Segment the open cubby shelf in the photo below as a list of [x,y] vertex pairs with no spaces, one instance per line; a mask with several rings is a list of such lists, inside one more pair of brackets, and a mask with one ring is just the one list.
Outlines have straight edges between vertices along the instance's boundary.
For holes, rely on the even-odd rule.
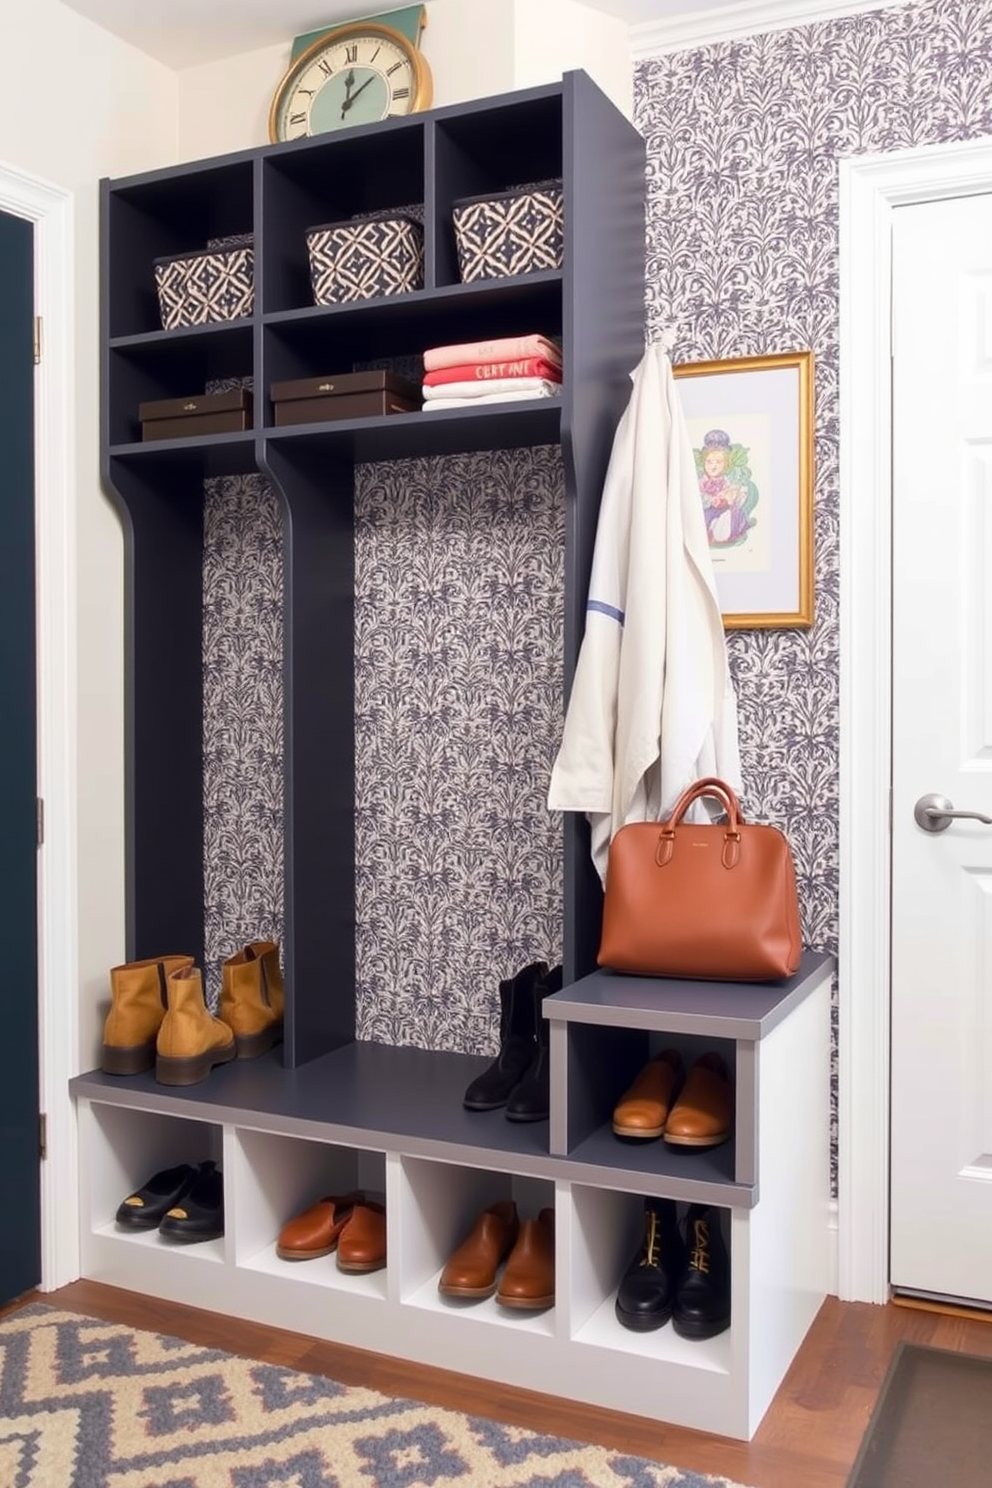
[[[83,1272],[90,1278],[525,1387],[725,1434],[750,1437],[823,1298],[827,1276],[829,957],[809,955],[791,983],[758,989],[614,977],[595,970],[602,900],[585,821],[566,815],[562,837],[564,990],[544,1003],[550,1022],[551,1118],[528,1124],[464,1110],[462,1092],[489,1057],[359,1042],[355,1039],[354,482],[358,462],[552,445],[561,448],[565,509],[562,673],[569,687],[581,640],[600,495],[644,335],[644,141],[585,73],[568,73],[558,84],[102,184],[102,444],[104,481],[123,518],[126,561],[127,959],[155,956],[174,946],[203,958],[203,591],[205,479],[259,473],[274,489],[282,522],[284,673],[284,1044],[258,1060],[230,1063],[188,1089],[90,1071],[71,1082],[80,1117]],[[432,345],[534,333],[560,338],[565,371],[560,398],[275,428],[271,382],[409,362]],[[612,1310],[617,1288],[640,1241],[646,1197],[717,1205],[732,1259],[732,1327],[706,1343],[623,1330]],[[509,1317],[493,1302],[453,1307],[437,1294],[438,1273],[482,1206],[512,1196],[524,1218],[550,1206],[556,1215],[556,1304],[545,1313]],[[737,1089],[734,1137],[721,1147],[684,1154],[657,1142],[626,1144],[611,1133],[611,1109],[645,1059],[673,1042],[689,1063],[705,1047],[722,1051]],[[561,270],[461,285],[451,215],[456,199],[554,178],[562,180],[566,238]],[[313,305],[305,230],[354,215],[413,210],[424,225],[424,288],[408,294],[333,306]],[[161,330],[152,260],[253,234],[254,311],[239,321]],[[208,1246],[176,1247],[116,1230],[113,1216],[122,1197],[164,1166],[211,1157],[222,1166],[227,1232]],[[388,1265],[367,1277],[344,1277],[329,1258],[294,1266],[274,1254],[280,1225],[322,1194],[359,1187],[385,1197]],[[251,380],[255,427],[243,433],[141,443],[138,404]]]

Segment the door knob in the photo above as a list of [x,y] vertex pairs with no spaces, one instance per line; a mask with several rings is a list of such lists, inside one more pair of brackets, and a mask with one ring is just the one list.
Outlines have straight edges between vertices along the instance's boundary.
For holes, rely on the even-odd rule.
[[930,793],[920,797],[914,808],[914,819],[923,830],[932,833],[944,831],[949,825],[952,819],[969,819],[976,820],[988,825],[992,825],[992,818],[979,812],[955,810],[950,799],[937,793]]

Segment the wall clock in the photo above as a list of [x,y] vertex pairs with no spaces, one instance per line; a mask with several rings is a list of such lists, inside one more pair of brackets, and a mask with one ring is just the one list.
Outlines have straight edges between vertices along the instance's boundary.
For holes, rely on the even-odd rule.
[[[293,140],[402,116],[430,107],[432,96],[431,72],[417,45],[405,32],[375,19],[359,19],[325,31],[295,57],[275,93],[270,110],[269,131],[271,141]],[[420,9],[420,26],[426,14]]]

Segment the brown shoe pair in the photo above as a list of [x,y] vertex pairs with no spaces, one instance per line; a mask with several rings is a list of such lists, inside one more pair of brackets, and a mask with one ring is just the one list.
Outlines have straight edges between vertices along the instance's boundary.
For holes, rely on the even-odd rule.
[[613,1111],[613,1132],[620,1137],[649,1140],[663,1136],[666,1143],[677,1146],[713,1147],[729,1139],[733,1126],[734,1094],[725,1062],[717,1052],[706,1053],[697,1060],[686,1078],[681,1054],[676,1049],[666,1049],[652,1058],[644,1067]]
[[386,1263],[386,1226],[384,1206],[357,1191],[346,1195],[323,1197],[286,1224],[280,1232],[276,1247],[276,1254],[284,1260],[297,1261],[319,1258],[337,1251],[337,1266],[340,1271],[364,1273],[382,1269]]
[[219,1018],[207,1011],[200,972],[189,955],[169,955],[136,961],[111,969],[111,1007],[104,1026],[100,1068],[113,1075],[133,1075],[154,1068],[156,1080],[163,1084],[187,1086],[204,1080],[214,1066],[233,1059],[258,1057],[282,1039],[284,990],[277,943],[256,940],[223,962]]
[[[537,1219],[520,1222],[514,1200],[505,1200],[493,1204],[479,1214],[469,1234],[452,1254],[442,1271],[438,1286],[441,1296],[480,1301],[495,1294],[497,1302],[507,1307],[524,1310],[542,1310],[554,1305],[555,1272],[554,1209],[542,1208]],[[497,1273],[505,1261],[505,1267],[497,1284]]]

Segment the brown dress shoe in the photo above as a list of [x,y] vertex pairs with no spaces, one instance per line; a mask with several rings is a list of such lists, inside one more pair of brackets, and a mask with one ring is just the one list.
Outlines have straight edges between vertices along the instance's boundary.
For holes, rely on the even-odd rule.
[[700,1057],[693,1066],[683,1090],[668,1116],[664,1132],[665,1143],[704,1148],[719,1145],[730,1137],[733,1123],[734,1093],[724,1059],[715,1051]]
[[672,1103],[684,1080],[684,1067],[681,1055],[676,1049],[667,1049],[652,1057],[640,1072],[634,1082],[622,1096],[613,1113],[613,1132],[619,1136],[643,1139],[653,1139],[662,1136]]
[[333,1252],[337,1246],[341,1233],[352,1214],[355,1204],[362,1201],[362,1194],[354,1193],[344,1196],[327,1196],[317,1201],[309,1208],[289,1221],[280,1231],[276,1247],[276,1255],[285,1260],[304,1260],[322,1257]]
[[384,1205],[367,1200],[355,1205],[339,1236],[337,1248],[337,1268],[346,1272],[371,1272],[383,1268],[386,1264],[386,1221]]
[[519,1235],[502,1274],[496,1296],[497,1302],[508,1308],[528,1310],[541,1310],[555,1305],[555,1257],[554,1212],[552,1208],[541,1209],[537,1220],[525,1220],[520,1228]]
[[515,1201],[510,1200],[496,1202],[479,1214],[470,1233],[452,1254],[442,1271],[438,1286],[439,1292],[446,1296],[475,1299],[486,1299],[496,1291],[496,1275],[499,1266],[515,1244],[520,1229]]

